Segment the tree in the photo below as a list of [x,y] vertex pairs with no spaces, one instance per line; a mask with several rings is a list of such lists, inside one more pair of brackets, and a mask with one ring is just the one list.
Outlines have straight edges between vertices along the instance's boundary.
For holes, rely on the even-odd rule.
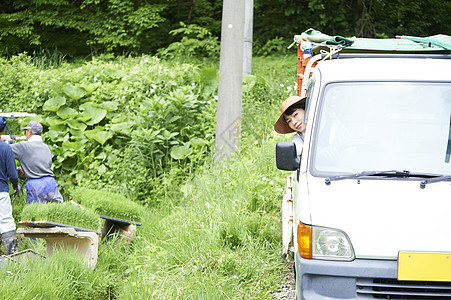
[[[128,53],[148,53],[153,54],[175,42],[180,42],[183,36],[169,34],[180,28],[180,21],[187,25],[195,24],[211,33],[211,38],[220,38],[223,0],[1,0],[0,5],[0,42],[3,46],[0,50],[0,55],[11,54],[26,51],[30,52],[41,49],[57,49],[67,55],[79,56],[97,52]],[[254,0],[254,48],[256,52],[267,44],[267,49],[283,50],[291,43],[293,36],[311,28],[319,30],[330,35],[366,37],[392,37],[399,35],[427,36],[439,33],[450,34],[451,26],[449,19],[451,12],[451,2],[438,0],[270,0]]]
[[254,0],[255,5],[254,34],[256,39],[268,40],[277,37],[292,38],[293,34],[298,34],[309,28],[314,28],[330,35],[342,35],[347,36],[370,37],[386,36],[391,37],[401,34],[424,36],[440,33],[447,34],[451,33],[451,26],[449,20],[451,13],[451,2],[436,0],[395,0],[391,1],[377,0],[313,0],[307,1],[285,0]]
[[131,51],[143,51],[143,45],[148,37],[151,29],[156,27],[165,20],[159,14],[167,7],[163,4],[149,4],[145,1],[135,0],[77,0],[73,1],[63,0],[4,0],[0,5],[1,12],[0,17],[0,42],[5,46],[0,54],[13,53],[25,50],[30,50],[42,48],[57,48],[71,55],[86,54],[93,51],[104,50],[108,52]]

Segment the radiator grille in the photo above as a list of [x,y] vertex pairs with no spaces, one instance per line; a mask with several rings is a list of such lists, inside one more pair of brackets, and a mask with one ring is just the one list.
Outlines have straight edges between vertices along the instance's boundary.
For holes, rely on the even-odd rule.
[[358,296],[368,298],[368,296],[379,299],[428,299],[441,300],[447,299],[451,300],[451,282],[438,282],[416,281],[399,281],[395,279],[358,279],[356,283],[356,291]]

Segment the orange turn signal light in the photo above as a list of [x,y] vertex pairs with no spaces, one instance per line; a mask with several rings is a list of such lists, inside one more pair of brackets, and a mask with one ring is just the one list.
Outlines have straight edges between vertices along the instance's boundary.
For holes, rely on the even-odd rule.
[[297,229],[297,236],[298,250],[302,258],[311,259],[312,257],[312,227],[301,222],[299,222]]

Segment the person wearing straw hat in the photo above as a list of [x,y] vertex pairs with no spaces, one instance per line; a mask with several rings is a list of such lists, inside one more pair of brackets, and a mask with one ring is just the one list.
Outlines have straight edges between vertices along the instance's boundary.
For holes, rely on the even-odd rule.
[[[0,141],[0,231],[2,243],[8,255],[12,254],[18,251],[16,229],[15,221],[12,215],[12,209],[11,200],[9,192],[8,178],[17,194],[20,189],[18,179],[18,175],[13,153],[10,146],[6,142]],[[0,134],[3,132],[7,125],[4,118],[0,116]]]
[[53,172],[51,171],[52,159],[50,148],[43,142],[41,136],[43,129],[42,125],[36,121],[30,121],[24,129],[27,141],[25,141],[13,144],[11,146],[15,159],[19,161],[22,167],[24,173],[27,179],[27,182],[25,186],[27,191],[27,203],[29,204],[34,202],[38,203],[55,202],[65,203],[57,187]]
[[305,108],[305,104],[306,98],[302,98],[298,96],[289,96],[281,105],[281,114],[274,126],[275,131],[281,134],[295,133],[292,139],[296,146],[296,153],[301,156],[304,142],[304,133],[306,129],[306,124],[304,121]]

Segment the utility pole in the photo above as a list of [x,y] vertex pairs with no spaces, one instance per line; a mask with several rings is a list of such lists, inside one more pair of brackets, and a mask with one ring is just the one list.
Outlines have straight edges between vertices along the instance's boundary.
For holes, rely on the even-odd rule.
[[253,31],[253,10],[254,0],[245,0],[245,15],[244,36],[243,71],[244,74],[252,74],[252,53]]
[[223,0],[223,7],[220,58],[219,82],[218,93],[217,119],[216,123],[215,162],[219,163],[226,159],[230,158],[234,151],[239,149],[240,143],[241,120],[243,61],[245,5],[245,1],[241,0]]

